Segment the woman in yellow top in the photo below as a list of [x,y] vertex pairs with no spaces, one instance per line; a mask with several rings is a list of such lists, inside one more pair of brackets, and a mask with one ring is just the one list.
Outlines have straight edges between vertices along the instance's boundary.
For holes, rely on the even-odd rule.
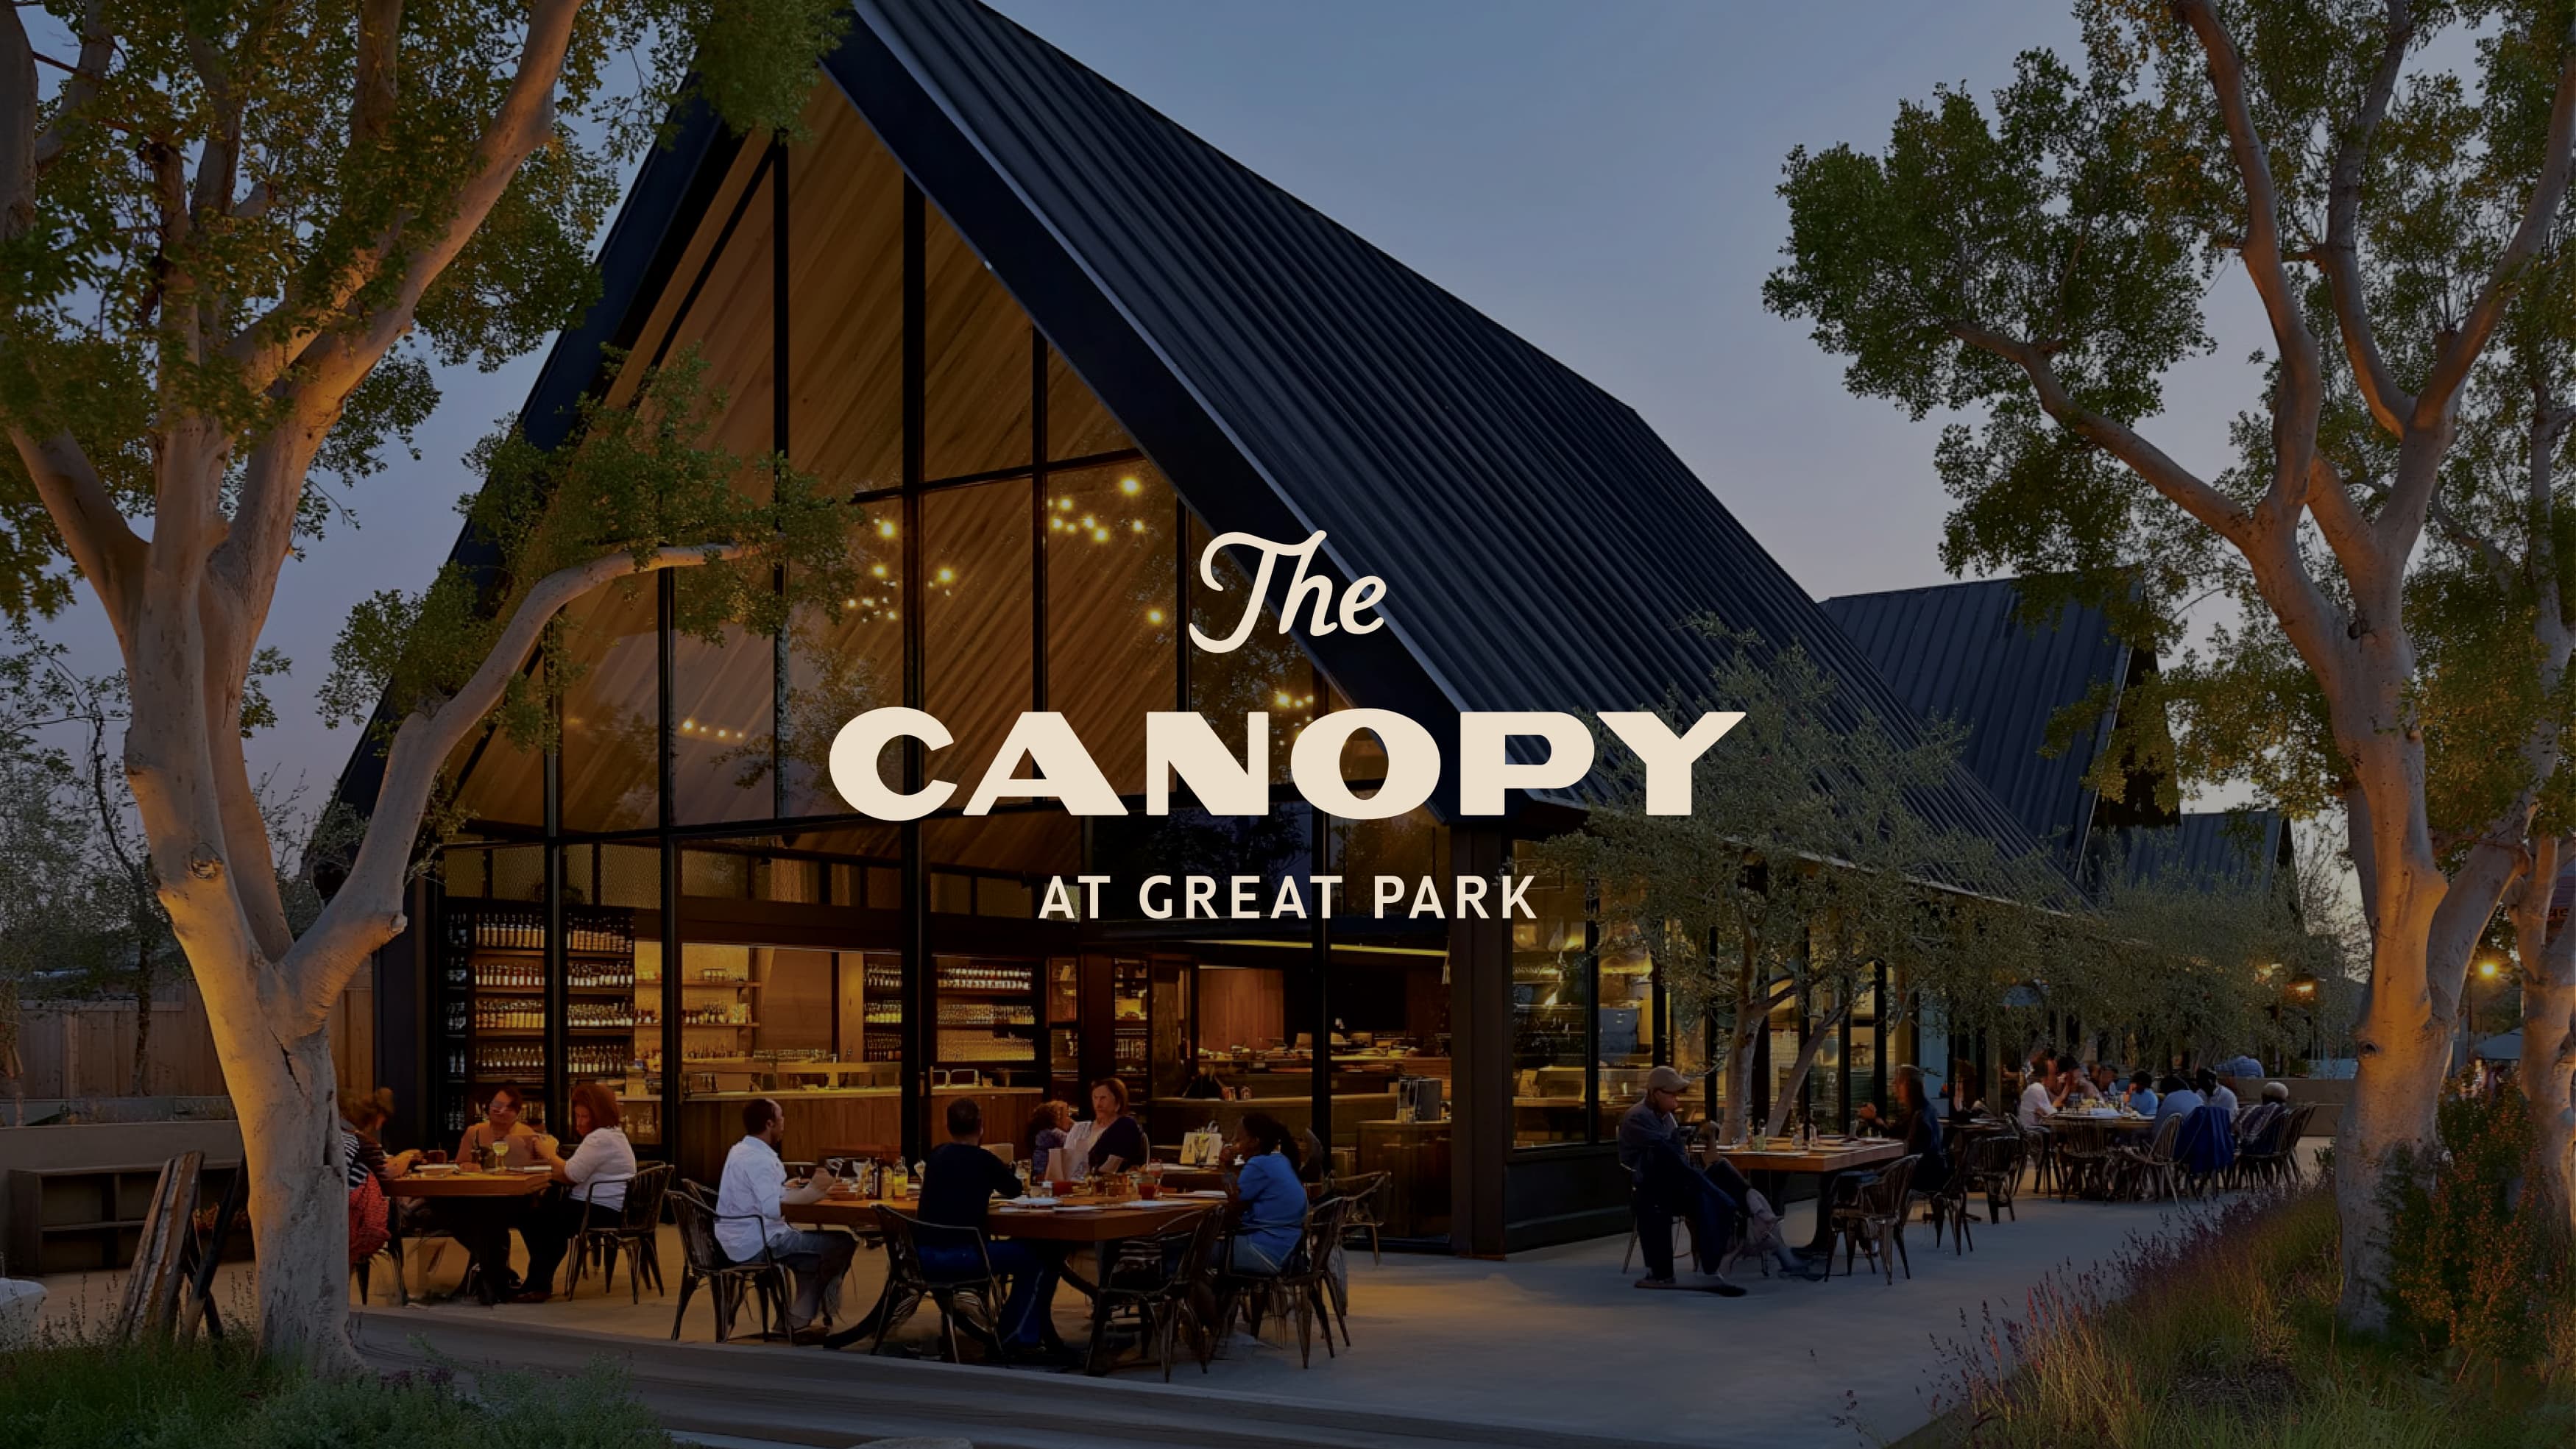
[[486,1104],[484,1120],[470,1125],[460,1139],[455,1161],[468,1167],[479,1166],[483,1149],[496,1142],[503,1146],[505,1167],[537,1166],[544,1160],[539,1148],[541,1134],[520,1119],[521,1091],[506,1084],[496,1087]]

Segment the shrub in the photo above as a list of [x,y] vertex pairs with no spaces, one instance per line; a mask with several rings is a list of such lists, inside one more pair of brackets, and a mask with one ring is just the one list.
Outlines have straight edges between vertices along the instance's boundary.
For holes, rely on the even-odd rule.
[[627,1393],[623,1374],[604,1361],[571,1378],[543,1381],[525,1374],[483,1374],[469,1387],[449,1372],[321,1379],[261,1360],[245,1340],[152,1345],[64,1341],[0,1356],[0,1424],[8,1424],[10,1449],[83,1449],[106,1443],[145,1449],[335,1449],[351,1446],[469,1443],[492,1449],[662,1449],[674,1443]]
[[2439,1128],[2446,1161],[2390,1174],[2383,1201],[2388,1215],[2390,1329],[2459,1368],[2532,1365],[2551,1353],[2569,1292],[2563,1228],[2544,1214],[2515,1211],[2534,1134],[2527,1105],[2520,1093],[2506,1090],[2487,1097],[2473,1094],[2449,1099],[2440,1108]]

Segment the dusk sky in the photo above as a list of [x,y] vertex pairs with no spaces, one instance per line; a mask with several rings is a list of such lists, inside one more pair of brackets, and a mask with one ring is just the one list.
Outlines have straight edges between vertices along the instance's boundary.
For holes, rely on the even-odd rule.
[[[1882,144],[1897,103],[1947,81],[1990,92],[2025,46],[2074,44],[2074,25],[2063,4],[1814,4],[1771,10],[1710,4],[1303,0],[1293,6],[1172,0],[1001,0],[1004,12],[1633,405],[1804,587],[1817,596],[1943,582],[1936,548],[1946,504],[1929,462],[1940,419],[1912,423],[1885,401],[1853,399],[1801,326],[1766,315],[1758,294],[1787,226],[1774,186],[1793,145]],[[308,803],[327,793],[349,753],[355,730],[325,731],[311,708],[340,620],[369,591],[423,584],[454,539],[463,450],[522,401],[541,353],[492,374],[449,371],[443,408],[419,439],[422,461],[401,460],[357,495],[358,530],[337,529],[287,570],[268,635],[296,664],[278,695],[284,724],[251,743],[252,766],[306,779]],[[2211,462],[2229,415],[2253,395],[2251,289],[2230,273],[2212,301],[2229,312],[2217,356],[2187,369],[2154,436],[2186,461]],[[55,628],[101,673],[116,666],[103,623],[88,596]]]

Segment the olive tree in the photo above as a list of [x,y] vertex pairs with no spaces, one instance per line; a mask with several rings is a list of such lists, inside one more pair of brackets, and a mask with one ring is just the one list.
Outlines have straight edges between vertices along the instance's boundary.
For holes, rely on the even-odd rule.
[[[2554,462],[2566,435],[2555,287],[2539,285],[2561,249],[2576,116],[2576,17],[2562,0],[2456,4],[2393,0],[2083,0],[2083,55],[2028,51],[1988,106],[1958,89],[1901,107],[1885,151],[1798,150],[1785,166],[1791,232],[1765,300],[1850,361],[1847,385],[1913,411],[1959,410],[1935,456],[1956,503],[1944,545],[1952,566],[2060,572],[2104,591],[2143,583],[2130,622],[2171,639],[2189,603],[2215,590],[2246,610],[2199,663],[2208,751],[2342,804],[2372,930],[2371,984],[2356,1034],[2359,1082],[2337,1146],[2346,1319],[2364,1327],[2383,1322],[2386,1175],[2432,1159],[2436,1105],[2471,954],[2508,887],[2527,866],[2531,816],[2562,758],[2571,627]],[[2249,283],[2268,332],[2264,383],[2249,397],[2238,466],[2197,470],[2154,439],[2171,369],[2212,345],[2208,309],[2223,272]],[[2424,705],[2437,667],[2484,673],[2478,748],[2454,748]],[[2521,466],[2469,467],[2481,431],[2507,437],[2523,411]],[[2476,818],[2443,821],[2433,793],[2449,777]],[[2549,345],[2516,348],[2518,328]]]
[[[1706,706],[1743,712],[1721,760],[1704,756],[1694,767],[1689,815],[1648,814],[1643,769],[1630,760],[1612,764],[1585,830],[1547,843],[1549,857],[1600,882],[1605,940],[1647,951],[1673,990],[1678,1023],[1714,1022],[1726,1083],[1724,1128],[1736,1137],[1748,1130],[1756,1046],[1778,1007],[1794,1001],[1815,1009],[1804,1047],[1790,1063],[1763,1127],[1780,1131],[1819,1052],[1886,967],[1892,995],[1876,1004],[1882,1032],[1930,1000],[1954,1023],[1978,1020],[2021,974],[2054,909],[2067,905],[2064,879],[2038,860],[2011,858],[1986,836],[1933,821],[1921,807],[1925,795],[1964,782],[1954,733],[1938,729],[1904,737],[1848,699],[1799,647],[1766,654],[1757,641],[1704,619],[1695,625],[1729,649],[1705,688]],[[1665,713],[1684,720],[1703,712],[1701,703],[1674,699]]]
[[0,411],[10,446],[0,481],[0,605],[18,617],[62,609],[84,592],[114,629],[132,697],[121,750],[157,895],[198,982],[245,1138],[262,1342],[271,1352],[345,1366],[345,1213],[337,1178],[327,1011],[369,953],[401,931],[412,850],[450,751],[499,707],[518,731],[543,730],[545,677],[524,669],[565,604],[609,582],[664,568],[692,570],[691,615],[776,628],[787,602],[774,577],[827,578],[840,528],[804,482],[767,459],[730,458],[705,443],[714,399],[685,365],[648,384],[635,410],[585,409],[576,443],[550,457],[503,437],[477,459],[489,476],[471,515],[495,562],[477,574],[451,567],[423,594],[380,596],[358,611],[342,644],[336,701],[382,697],[383,790],[341,888],[299,936],[291,925],[241,743],[249,682],[282,568],[318,538],[343,486],[360,482],[433,406],[430,360],[496,366],[577,317],[595,291],[585,253],[617,191],[618,167],[653,141],[675,104],[708,103],[739,131],[791,129],[841,18],[829,0],[197,0],[171,8],[129,0],[41,0],[0,20]]

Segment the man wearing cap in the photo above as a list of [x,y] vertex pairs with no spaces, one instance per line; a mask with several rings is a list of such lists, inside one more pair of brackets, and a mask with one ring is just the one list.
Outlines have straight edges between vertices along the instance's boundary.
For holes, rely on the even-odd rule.
[[[1744,1221],[1743,1203],[1690,1164],[1676,1113],[1688,1079],[1669,1065],[1652,1069],[1641,1098],[1623,1117],[1617,1135],[1618,1158],[1632,1175],[1634,1216],[1649,1273],[1635,1284],[1640,1288],[1696,1287],[1725,1296],[1739,1296],[1746,1290],[1724,1278],[1716,1269],[1724,1249]],[[1688,1286],[1675,1282],[1670,1220],[1677,1215],[1689,1222],[1701,1280]]]

